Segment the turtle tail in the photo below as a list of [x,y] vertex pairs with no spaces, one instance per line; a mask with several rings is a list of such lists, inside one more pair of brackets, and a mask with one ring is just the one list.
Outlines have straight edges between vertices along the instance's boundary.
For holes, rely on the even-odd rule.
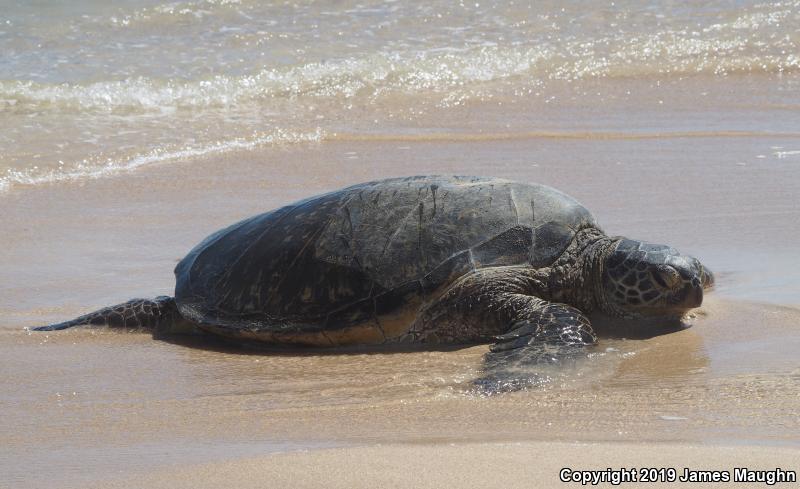
[[113,328],[140,329],[145,329],[157,332],[168,332],[179,322],[185,322],[178,311],[174,298],[166,296],[160,296],[153,299],[133,299],[124,303],[104,308],[68,321],[30,329],[34,331],[50,331],[61,330],[77,326],[87,325],[106,326]]

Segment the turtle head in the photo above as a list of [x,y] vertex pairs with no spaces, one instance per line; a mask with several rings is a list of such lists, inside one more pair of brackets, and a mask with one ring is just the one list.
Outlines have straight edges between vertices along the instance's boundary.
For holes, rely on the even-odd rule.
[[704,290],[713,286],[713,274],[700,263],[696,258],[682,254],[670,246],[653,244],[622,238],[610,249],[604,260],[602,275],[602,290],[601,307],[611,314],[628,317],[659,316],[677,316],[702,304]]

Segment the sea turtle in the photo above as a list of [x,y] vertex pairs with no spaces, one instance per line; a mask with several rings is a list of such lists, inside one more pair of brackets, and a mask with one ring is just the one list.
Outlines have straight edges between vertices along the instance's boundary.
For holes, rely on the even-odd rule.
[[668,247],[604,234],[589,211],[572,198],[551,187],[492,178],[453,176],[417,176],[368,182],[310,198],[238,222],[207,237],[177,264],[175,298],[136,299],[61,323],[40,327],[36,331],[58,330],[84,324],[147,328],[164,335],[186,326],[226,338],[295,347],[339,347],[347,345],[462,344],[493,342],[487,358],[496,365],[519,361],[535,362],[559,357],[597,342],[587,314],[598,310],[617,317],[678,316],[702,304],[703,290],[712,284],[714,276],[695,259]]

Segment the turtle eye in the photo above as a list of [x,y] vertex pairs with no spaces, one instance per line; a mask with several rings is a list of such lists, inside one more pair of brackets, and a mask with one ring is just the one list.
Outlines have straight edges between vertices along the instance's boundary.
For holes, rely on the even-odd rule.
[[680,275],[676,269],[667,265],[662,265],[651,273],[653,280],[664,289],[673,289],[680,285],[681,281]]

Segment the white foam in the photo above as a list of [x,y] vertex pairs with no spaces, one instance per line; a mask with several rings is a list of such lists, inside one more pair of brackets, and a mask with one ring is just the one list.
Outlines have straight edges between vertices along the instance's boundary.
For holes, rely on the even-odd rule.
[[199,80],[163,79],[142,76],[110,81],[59,84],[17,80],[0,82],[0,103],[44,110],[159,110],[178,107],[223,107],[255,102],[266,104],[272,99],[325,98],[375,98],[387,93],[441,92],[444,97],[456,98],[482,92],[482,86],[488,82],[505,81],[524,87],[540,81],[657,75],[753,73],[779,73],[800,70],[800,46],[788,36],[765,40],[751,29],[739,33],[737,20],[727,24],[716,24],[712,35],[671,29],[648,35],[630,37],[615,35],[566,42],[538,43],[534,45],[481,46],[455,51],[432,47],[424,50],[381,52],[324,62],[310,62],[287,67],[256,70],[253,74],[235,76],[223,74]]
[[324,132],[319,128],[313,132],[299,133],[277,130],[270,133],[258,133],[246,138],[239,138],[198,145],[175,148],[157,148],[122,159],[111,159],[96,165],[87,160],[71,165],[59,165],[60,168],[41,170],[37,167],[20,170],[8,170],[6,176],[0,178],[0,192],[7,190],[14,185],[34,185],[84,179],[105,177],[135,170],[142,167],[165,162],[225,153],[240,150],[246,150],[264,146],[309,142],[318,142],[324,138]]
[[800,150],[790,150],[786,151],[777,151],[773,153],[777,158],[782,159],[792,156],[800,156]]

